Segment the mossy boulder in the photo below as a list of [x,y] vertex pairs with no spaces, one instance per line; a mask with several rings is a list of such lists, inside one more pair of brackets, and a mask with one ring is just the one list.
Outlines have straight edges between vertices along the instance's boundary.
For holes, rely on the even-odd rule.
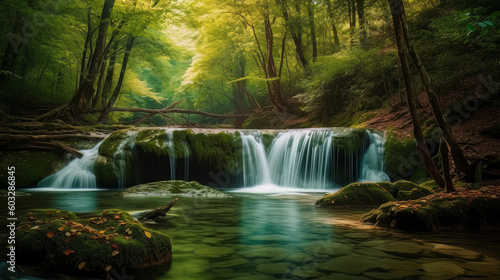
[[326,195],[315,203],[317,205],[321,207],[327,208],[350,207],[376,206],[389,201],[394,200],[394,196],[392,194],[392,184],[388,182],[383,182],[381,183],[352,183],[346,186],[334,193]]
[[54,209],[32,209],[26,216],[17,229],[16,256],[19,264],[33,266],[46,271],[55,271],[78,276],[89,275],[104,278],[110,270],[124,267],[131,269],[170,264],[172,257],[172,250],[169,237],[164,234],[148,228],[135,220],[126,212],[117,209],[105,210],[102,215],[86,219],[80,219],[73,212]]
[[367,146],[368,142],[367,134],[365,129],[352,129],[348,128],[350,129],[345,129],[340,133],[334,136],[333,142],[335,148],[343,151],[348,154],[353,154],[360,151],[362,148]]
[[411,182],[402,180],[394,183],[387,182],[371,183],[352,183],[346,186],[334,193],[325,195],[322,199],[318,200],[315,204],[321,207],[328,208],[351,207],[367,207],[378,206],[389,201],[415,199],[435,193],[430,189],[423,187]]
[[385,227],[391,227],[404,230],[423,231],[433,231],[445,227],[480,227],[486,225],[497,225],[500,221],[500,187],[494,187],[484,187],[479,190],[470,190],[462,189],[456,193],[438,193],[415,200],[397,202],[395,201],[389,202],[382,205],[377,209],[371,211],[363,216],[360,221],[367,223]]
[[7,169],[10,165],[15,167],[15,177],[16,187],[22,188],[23,187],[35,187],[37,182],[50,175],[56,172],[60,166],[60,162],[63,158],[63,154],[58,152],[42,151],[0,151],[0,169],[6,172],[0,172],[0,187],[4,189],[8,188],[8,176]]
[[204,186],[195,181],[188,182],[177,180],[175,181],[163,181],[137,185],[129,188],[119,193],[118,195],[126,197],[137,197],[160,196],[178,196],[199,197],[222,198],[231,198],[232,196],[206,186]]

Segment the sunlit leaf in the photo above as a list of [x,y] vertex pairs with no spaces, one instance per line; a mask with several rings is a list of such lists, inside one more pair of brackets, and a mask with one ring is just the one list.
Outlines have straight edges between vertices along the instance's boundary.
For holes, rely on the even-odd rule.
[[81,262],[78,266],[79,269],[81,270],[86,264],[86,262]]
[[60,231],[62,231],[66,228],[62,227],[59,227],[58,230]]
[[119,252],[118,250],[114,250],[112,253],[112,256],[115,256],[120,253]]
[[47,235],[50,239],[51,238],[55,235],[54,234],[51,230],[51,232],[48,232]]
[[144,235],[145,233],[146,237],[151,238],[152,235],[150,235],[152,234],[147,231],[144,231]]

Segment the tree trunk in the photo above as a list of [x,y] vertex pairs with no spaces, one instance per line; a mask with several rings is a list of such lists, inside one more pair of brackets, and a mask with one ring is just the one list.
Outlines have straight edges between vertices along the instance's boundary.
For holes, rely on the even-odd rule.
[[111,108],[113,107],[121,91],[121,89],[124,79],[126,71],[127,65],[131,50],[132,50],[135,39],[135,37],[131,34],[130,33],[127,42],[125,53],[123,59],[122,66],[119,78],[117,84],[111,97],[106,107],[103,111],[99,119],[100,122],[107,118]]
[[100,71],[100,66],[101,68],[106,45],[106,39],[110,23],[111,15],[115,0],[105,0],[101,16],[100,26],[94,52],[93,53],[90,63],[89,71],[87,76],[83,83],[79,87],[75,95],[69,104],[69,110],[73,117],[78,120],[84,115],[89,106],[94,90],[93,86],[96,78]]
[[302,47],[301,33],[299,31],[298,27],[290,22],[289,13],[288,15],[286,0],[276,0],[277,4],[280,5],[285,23],[286,26],[290,33],[295,46],[296,52],[303,67],[306,67],[308,64],[307,60],[305,57]]
[[94,96],[93,103],[93,107],[96,108],[100,108],[104,106],[103,103],[104,103],[103,96],[103,83],[104,77],[106,74],[106,64],[108,61],[108,59],[102,60],[102,64],[97,84],[97,91],[95,95]]
[[274,60],[273,53],[273,42],[274,42],[272,29],[268,13],[264,17],[265,32],[266,36],[267,48],[267,69],[268,79],[274,79],[271,81],[267,81],[268,87],[268,94],[270,102],[281,112],[283,112],[285,108],[284,102],[282,98],[281,91],[281,84],[277,72]]
[[307,0],[308,21],[311,33],[312,49],[313,62],[316,62],[317,57],[318,53],[317,48],[317,43],[315,27],[314,16],[314,9],[313,5],[312,0]]
[[334,42],[336,47],[340,47],[340,42],[337,29],[335,23],[334,19],[333,8],[330,0],[326,0],[327,7],[327,11],[329,18],[331,22],[334,39]]
[[102,91],[102,98],[101,109],[104,110],[106,106],[108,99],[108,97],[111,93],[114,71],[119,44],[119,40],[115,39],[112,44],[106,75]]
[[442,165],[443,176],[445,181],[445,190],[447,193],[452,192],[456,192],[456,190],[453,184],[450,172],[449,159],[449,155],[448,157],[449,151],[447,145],[443,138],[441,138],[440,145],[440,154]]
[[364,0],[356,0],[357,12],[359,21],[359,25],[361,30],[361,35],[360,33],[361,39],[361,44],[362,46],[366,46],[368,43],[367,39],[367,35],[365,27],[364,5]]
[[166,205],[162,207],[157,208],[151,211],[146,213],[139,218],[140,221],[151,219],[154,219],[158,217],[163,216],[164,217],[169,210],[176,204],[179,199],[180,198],[176,198]]
[[399,18],[400,16],[403,31],[403,35],[413,62],[418,70],[421,80],[423,84],[435,118],[438,125],[445,140],[448,145],[458,173],[462,173],[469,180],[474,180],[474,174],[464,155],[462,150],[453,136],[450,128],[444,117],[439,103],[439,99],[437,95],[434,91],[431,84],[430,78],[420,58],[417,53],[410,36],[405,14],[404,6],[401,0],[395,0],[399,2]]
[[403,80],[405,84],[408,105],[413,125],[413,130],[416,140],[418,153],[427,171],[437,184],[443,188],[445,187],[445,182],[439,171],[433,162],[424,137],[423,134],[420,120],[418,114],[414,96],[415,96],[415,90],[411,82],[411,78],[406,47],[404,40],[403,27],[398,13],[393,10],[395,7],[391,5],[391,9],[397,46]]
[[80,70],[80,81],[79,85],[82,85],[83,82],[86,77],[87,72],[86,71],[86,57],[88,50],[89,45],[90,43],[90,39],[92,35],[91,18],[91,8],[90,1],[88,5],[87,18],[87,31],[86,38],[84,43],[84,47],[82,52],[82,56]]

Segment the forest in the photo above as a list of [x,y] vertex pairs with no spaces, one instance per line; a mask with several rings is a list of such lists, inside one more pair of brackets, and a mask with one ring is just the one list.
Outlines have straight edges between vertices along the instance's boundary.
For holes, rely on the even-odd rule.
[[500,98],[500,2],[494,0],[112,0],[2,0],[0,7],[0,194],[8,208],[9,231],[0,235],[11,244],[0,248],[0,279],[77,279],[72,276],[93,279],[119,279],[128,272],[138,279],[317,279],[496,279],[500,273]]

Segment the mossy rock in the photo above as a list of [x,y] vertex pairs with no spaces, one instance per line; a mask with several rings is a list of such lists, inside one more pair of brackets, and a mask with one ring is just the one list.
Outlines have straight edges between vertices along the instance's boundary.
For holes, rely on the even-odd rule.
[[17,229],[16,256],[19,264],[37,267],[45,271],[63,273],[80,276],[89,275],[104,278],[109,270],[125,267],[131,269],[170,264],[172,257],[172,249],[169,237],[164,234],[148,228],[135,220],[126,212],[116,209],[106,210],[99,216],[86,219],[79,219],[73,212],[54,209],[32,209],[28,213]]
[[126,197],[141,197],[156,196],[154,197],[163,196],[178,196],[199,197],[222,198],[231,198],[232,196],[206,186],[202,185],[195,181],[188,182],[179,180],[175,180],[173,181],[163,181],[137,185],[129,188],[119,193],[118,195]]
[[442,189],[434,180],[430,180],[426,182],[420,184],[420,186],[424,187],[433,191],[436,192],[442,191]]
[[99,148],[99,154],[103,156],[110,157],[112,157],[115,153],[119,147],[122,142],[129,136],[127,132],[127,130],[120,130],[113,133],[104,140],[101,144]]
[[415,199],[432,194],[435,192],[425,187],[420,186],[412,182],[400,180],[394,183],[387,182],[371,183],[352,183],[344,187],[335,193],[329,194],[316,202],[316,205],[326,208],[351,207],[360,207],[377,206],[390,201]]
[[343,150],[347,154],[354,154],[362,148],[367,146],[368,142],[366,131],[365,129],[346,129],[343,133],[334,136],[333,141],[335,149]]
[[314,204],[325,208],[354,207],[359,207],[376,206],[395,199],[391,193],[393,192],[393,187],[391,183],[387,182],[382,182],[380,183],[352,183],[346,186],[334,193],[326,195]]
[[500,221],[500,187],[486,187],[479,190],[463,190],[458,193],[446,194],[440,193],[424,197],[420,199],[401,202],[389,202],[382,205],[377,209],[373,210],[362,217],[360,221],[367,223],[385,227],[391,227],[404,230],[423,231],[433,231],[445,227],[480,227],[486,225],[497,225]]
[[210,166],[214,170],[226,170],[236,162],[241,162],[241,151],[242,143],[239,135],[226,133],[222,132],[215,134],[194,133],[188,130],[186,133],[186,139],[192,155],[193,155],[198,163]]
[[428,176],[425,168],[421,162],[416,147],[416,142],[413,137],[409,137],[401,139],[392,131],[390,130],[386,132],[385,153],[384,163],[386,168],[386,172],[392,180],[405,179],[416,182],[422,183],[428,180]]
[[397,194],[395,196],[396,200],[408,200],[417,199],[434,193],[434,191],[428,188],[421,186],[409,181],[401,180],[394,183],[392,186],[398,190]]
[[6,189],[8,186],[8,176],[7,169],[10,165],[15,167],[15,177],[16,187],[22,188],[23,187],[32,187],[36,186],[36,183],[46,177],[56,172],[60,162],[63,158],[63,154],[58,152],[40,151],[2,151],[0,154],[0,169],[6,172],[0,172],[0,184],[1,188]]

